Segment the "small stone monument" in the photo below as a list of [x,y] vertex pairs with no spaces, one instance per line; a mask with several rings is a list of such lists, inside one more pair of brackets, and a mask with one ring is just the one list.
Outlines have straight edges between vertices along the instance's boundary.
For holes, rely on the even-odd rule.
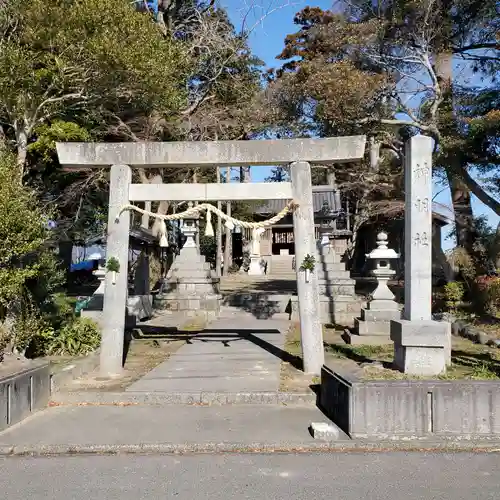
[[252,232],[252,238],[250,259],[250,263],[248,271],[248,275],[264,275],[264,268],[263,268],[260,250],[260,240],[261,236],[265,230],[262,228],[255,228]]
[[393,294],[387,284],[390,278],[394,276],[395,272],[390,265],[390,261],[401,257],[392,249],[388,248],[387,241],[388,237],[386,233],[380,232],[377,236],[377,248],[365,256],[374,262],[374,269],[370,272],[377,280],[377,285],[366,308],[361,309],[361,318],[356,318],[353,332],[345,331],[350,344],[367,344],[372,345],[391,344],[390,333],[390,320],[401,320],[401,312]]
[[220,311],[221,297],[218,292],[219,279],[214,276],[209,263],[205,262],[205,257],[200,255],[195,238],[197,231],[197,215],[183,220],[182,232],[185,236],[186,240],[179,254],[175,259],[168,273],[164,290],[156,299],[159,308],[188,317],[204,316],[208,319],[217,317]]
[[104,263],[104,260],[100,260],[98,269],[97,269],[92,273],[99,281],[99,285],[88,302],[86,304],[84,308],[81,312],[82,317],[90,318],[100,325],[102,325],[102,315],[104,298],[105,284],[106,271]]
[[424,376],[434,376],[445,372],[450,357],[451,345],[449,323],[432,321],[431,311],[432,307],[432,164],[433,139],[425,136],[414,136],[407,143],[405,149],[405,302],[403,319],[391,321],[390,337],[394,342],[394,367],[408,374]]

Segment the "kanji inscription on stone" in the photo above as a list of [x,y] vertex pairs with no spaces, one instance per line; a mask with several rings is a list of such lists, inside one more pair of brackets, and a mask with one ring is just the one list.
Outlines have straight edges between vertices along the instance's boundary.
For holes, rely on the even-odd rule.
[[415,136],[409,140],[406,147],[405,162],[405,301],[404,318],[408,320],[431,320],[432,282],[432,150],[432,139],[424,136]]

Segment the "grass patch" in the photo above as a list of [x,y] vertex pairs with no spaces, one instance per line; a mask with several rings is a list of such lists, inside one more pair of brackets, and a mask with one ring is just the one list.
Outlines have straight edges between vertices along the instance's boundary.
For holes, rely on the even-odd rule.
[[331,344],[325,344],[325,352],[339,358],[348,358],[360,362],[368,362],[373,360],[391,362],[393,355],[393,345],[378,345],[374,346],[366,345]]
[[[453,339],[452,354],[452,364],[445,373],[434,378],[446,380],[491,380],[500,378],[500,354],[498,349],[476,344],[464,339]],[[325,347],[325,351],[331,354],[334,358],[351,360],[362,369],[361,378],[368,379],[421,379],[430,377],[420,377],[407,375],[391,368],[393,357],[393,345],[372,346],[364,345],[330,344]],[[373,363],[373,368],[369,365]]]
[[[370,380],[402,380],[429,379],[429,377],[423,377],[411,376],[392,369],[394,350],[393,345],[348,345],[340,338],[341,330],[333,326],[323,328],[325,356],[327,362],[344,371],[350,372],[363,379]],[[473,343],[467,339],[452,337],[452,363],[445,374],[431,378],[443,380],[500,380],[500,349]],[[282,364],[282,385],[306,387],[306,380],[300,369],[302,361],[300,330],[298,325],[294,325],[288,332],[284,350],[290,355],[290,359]],[[307,379],[307,383],[318,384],[319,378]]]

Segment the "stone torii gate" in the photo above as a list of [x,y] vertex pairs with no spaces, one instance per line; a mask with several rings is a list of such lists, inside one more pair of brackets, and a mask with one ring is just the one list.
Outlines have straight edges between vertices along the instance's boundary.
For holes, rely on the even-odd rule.
[[[107,273],[103,309],[103,325],[100,358],[100,372],[103,377],[118,376],[122,371],[126,303],[130,212],[126,210],[120,215],[122,207],[133,202],[168,201],[218,201],[280,199],[293,200],[298,205],[293,213],[295,249],[297,264],[297,286],[304,369],[306,373],[319,374],[324,360],[318,284],[314,271],[307,280],[299,265],[307,255],[316,255],[311,175],[310,165],[360,160],[365,154],[366,136],[335,137],[337,138],[248,141],[109,143],[57,143],[57,151],[60,163],[65,169],[110,168],[110,191],[107,233],[107,256],[116,258],[120,264],[120,273]],[[252,165],[289,165],[291,182],[275,183],[207,184],[132,184],[132,167],[148,168],[206,166],[248,166]]]

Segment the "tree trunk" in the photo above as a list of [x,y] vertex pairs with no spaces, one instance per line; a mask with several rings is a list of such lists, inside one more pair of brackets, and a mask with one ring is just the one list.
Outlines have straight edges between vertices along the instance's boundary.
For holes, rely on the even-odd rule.
[[24,126],[15,124],[15,128],[17,148],[17,164],[18,170],[17,174],[19,178],[19,182],[22,184],[23,183],[24,171],[26,163],[27,158],[28,138],[28,134]]
[[[466,249],[469,254],[473,254],[473,248],[475,239],[474,222],[470,191],[458,174],[461,166],[461,158],[456,155],[450,155],[448,163],[445,167],[450,189],[456,228],[456,237],[457,245]],[[441,52],[436,55],[435,68],[436,73],[444,98],[441,108],[444,112],[444,116],[440,116],[441,127],[443,134],[452,136],[458,134],[457,125],[454,118],[453,105],[453,55],[451,50]]]
[[251,181],[251,173],[250,166],[244,166],[240,167],[240,182],[246,183],[250,183]]
[[497,227],[492,247],[492,253],[491,258],[494,263],[497,270],[500,271],[500,221],[497,226]]
[[[470,255],[474,250],[474,243],[476,239],[474,224],[474,217],[471,202],[471,193],[460,178],[456,178],[456,171],[451,164],[446,172],[450,188],[456,227],[456,238],[457,246],[465,248]],[[451,158],[450,163],[457,161]]]
[[[170,205],[168,201],[160,201],[158,207],[156,211],[157,214],[165,215],[168,213],[169,205]],[[151,229],[153,236],[157,237],[159,233],[161,223],[160,219],[155,218],[153,225]],[[163,179],[161,175],[156,175],[149,180],[149,184],[163,184]]]
[[66,285],[68,285],[70,274],[72,259],[72,255],[73,245],[72,241],[60,241],[58,246],[59,248],[59,253],[60,265],[65,274],[65,281]]

